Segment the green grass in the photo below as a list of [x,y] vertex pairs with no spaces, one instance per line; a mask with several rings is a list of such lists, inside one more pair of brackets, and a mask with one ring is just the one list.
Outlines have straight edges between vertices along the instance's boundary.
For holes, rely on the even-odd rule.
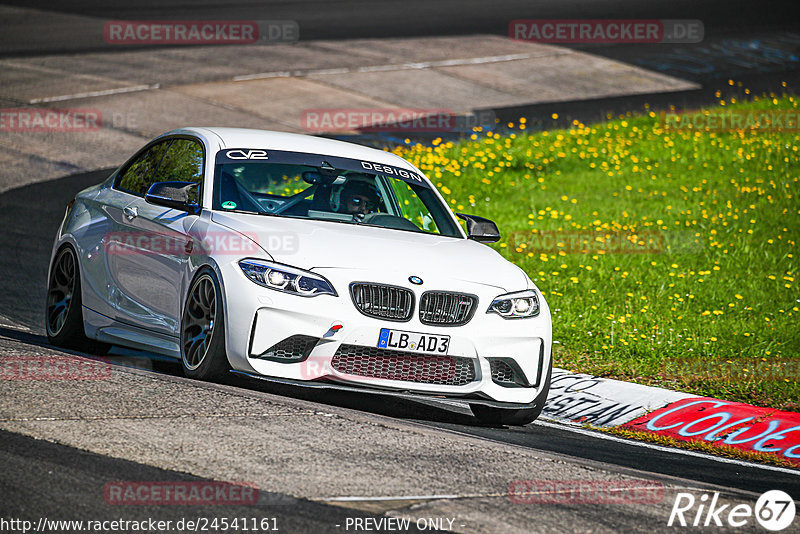
[[[540,287],[552,309],[556,365],[567,369],[800,412],[800,366],[800,292],[796,281],[800,227],[798,192],[800,134],[796,131],[744,131],[722,132],[664,130],[661,116],[646,112],[592,125],[576,124],[572,129],[527,133],[523,124],[509,124],[514,133],[477,136],[462,142],[397,148],[396,152],[416,164],[437,184],[454,209],[495,219],[505,238],[493,247],[524,269]],[[712,110],[799,110],[796,97],[764,95],[740,103],[733,99]],[[585,253],[565,240],[570,235],[588,236]],[[537,246],[542,236],[558,238],[548,247]],[[610,244],[621,242],[628,245],[624,254]]]

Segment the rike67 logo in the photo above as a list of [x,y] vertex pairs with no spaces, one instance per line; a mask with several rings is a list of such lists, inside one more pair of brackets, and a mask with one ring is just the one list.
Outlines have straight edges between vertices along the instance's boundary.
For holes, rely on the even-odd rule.
[[749,504],[720,503],[720,493],[716,492],[712,494],[704,493],[698,498],[691,493],[681,492],[677,494],[667,525],[671,526],[712,527],[720,527],[735,528],[753,524],[753,518],[759,525],[767,530],[775,532],[781,531],[791,526],[795,518],[796,510],[794,501],[788,494],[780,490],[770,490],[761,495],[756,502],[754,507]]

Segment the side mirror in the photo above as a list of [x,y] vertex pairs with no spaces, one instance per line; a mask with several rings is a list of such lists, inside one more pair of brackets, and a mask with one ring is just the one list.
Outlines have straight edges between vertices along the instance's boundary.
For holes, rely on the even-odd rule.
[[168,182],[157,182],[152,184],[144,197],[146,202],[152,204],[187,212],[191,214],[197,214],[201,209],[196,201],[196,192],[192,192],[191,189],[197,187],[197,183],[191,182],[172,181]]
[[467,227],[468,238],[481,243],[491,243],[496,242],[501,238],[499,230],[494,222],[488,219],[472,215],[457,213],[457,216],[466,221]]

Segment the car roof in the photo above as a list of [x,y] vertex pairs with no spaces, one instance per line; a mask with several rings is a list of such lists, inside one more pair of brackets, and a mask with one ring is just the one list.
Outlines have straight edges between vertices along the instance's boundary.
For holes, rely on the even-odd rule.
[[198,134],[208,137],[216,137],[220,143],[220,148],[240,148],[267,149],[328,155],[369,161],[402,167],[420,173],[418,169],[402,158],[389,152],[352,143],[308,135],[255,129],[220,127],[189,127],[169,132],[163,135],[171,135],[183,133]]

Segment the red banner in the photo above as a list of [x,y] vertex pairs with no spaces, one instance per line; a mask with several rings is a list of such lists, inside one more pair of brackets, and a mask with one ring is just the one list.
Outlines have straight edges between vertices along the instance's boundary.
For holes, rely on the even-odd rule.
[[705,441],[721,447],[733,447],[753,452],[774,454],[800,465],[800,413],[786,412],[739,403],[707,398],[690,398],[673,403],[621,426],[634,430],[649,432],[669,436],[682,441]]

